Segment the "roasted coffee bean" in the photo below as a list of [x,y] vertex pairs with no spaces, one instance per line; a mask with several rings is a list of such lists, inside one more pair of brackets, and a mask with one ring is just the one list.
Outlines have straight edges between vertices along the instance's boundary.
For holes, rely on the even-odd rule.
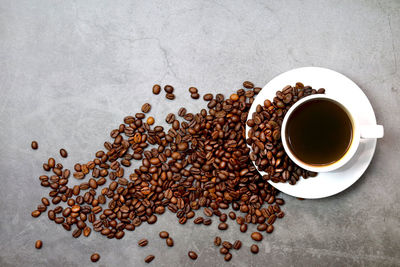
[[50,168],[54,168],[55,166],[55,159],[53,158],[49,158],[48,161],[48,165]]
[[142,105],[141,110],[143,113],[148,113],[151,109],[151,105],[148,103],[146,103]]
[[92,262],[96,262],[99,261],[100,257],[101,256],[97,253],[93,253],[95,254],[92,254],[90,259],[91,259]]
[[76,238],[77,238],[81,235],[82,231],[82,230],[78,228],[79,229],[75,229],[72,234],[73,237]]
[[160,238],[161,238],[165,239],[169,237],[169,233],[166,231],[161,231],[159,234]]
[[47,208],[48,207],[43,204],[39,204],[37,207],[37,210],[41,212],[45,212]]
[[174,87],[170,85],[166,85],[165,84],[164,89],[165,92],[170,94],[173,93],[174,89]]
[[284,205],[285,203],[284,199],[278,198],[275,199],[276,204],[280,205]]
[[150,255],[146,256],[147,257],[143,260],[147,263],[149,263],[154,260],[155,256],[153,255]]
[[192,93],[191,96],[192,99],[199,99],[200,95],[197,93]]
[[41,212],[38,210],[36,210],[31,213],[32,217],[36,217],[35,218],[40,216]]
[[254,232],[251,234],[251,238],[256,241],[261,241],[263,238],[262,234],[258,232]]
[[273,214],[268,218],[267,222],[270,226],[271,225],[275,222],[277,216],[274,214]]
[[166,244],[170,247],[172,247],[174,244],[174,242],[172,238],[168,237],[166,240]]
[[220,253],[223,254],[227,254],[229,251],[227,248],[223,247],[220,248]]
[[35,150],[38,149],[38,142],[36,141],[32,141],[31,146],[31,148]]
[[224,241],[223,243],[222,241],[222,246],[228,249],[228,250],[232,248],[233,246],[230,242],[226,241]]
[[189,258],[193,260],[196,260],[198,256],[197,255],[194,251],[189,251],[188,254]]
[[268,233],[272,233],[274,229],[274,226],[272,225],[268,225],[266,231]]
[[259,252],[259,248],[256,244],[252,244],[250,248],[250,250],[253,254],[257,254]]
[[212,224],[212,220],[210,219],[204,219],[203,222],[204,225],[208,225],[207,226]]
[[233,247],[235,250],[239,250],[241,248],[242,244],[243,243],[239,240],[236,240],[233,245]]
[[148,224],[153,224],[157,221],[157,217],[155,215],[151,215],[148,219],[148,221],[147,219]]
[[47,163],[43,163],[43,169],[46,171],[50,171],[50,168],[48,164]]
[[224,222],[223,222],[219,224],[218,227],[219,230],[224,230],[228,229],[228,224],[227,224]]
[[79,179],[83,179],[85,176],[86,175],[82,172],[76,172],[73,174],[74,178]]
[[239,98],[240,97],[236,94],[232,94],[230,97],[231,100],[233,101],[237,101]]
[[178,116],[182,117],[186,115],[187,111],[186,108],[182,107],[181,107],[178,112]]
[[91,232],[91,228],[88,226],[86,226],[83,230],[83,234],[86,238],[87,237],[89,236]]
[[41,203],[42,201],[43,205],[48,206],[50,205],[50,203],[48,199],[44,197],[41,199]]
[[218,235],[216,238],[215,236],[214,243],[216,246],[220,246],[222,241],[220,237]]
[[41,249],[42,248],[43,242],[41,240],[37,240],[35,243],[35,248],[37,249]]
[[76,213],[80,211],[81,209],[82,208],[78,205],[73,205],[71,208],[72,212]]
[[60,152],[59,150],[61,156],[64,158],[66,158],[68,155],[67,151],[63,148],[61,150],[60,148]]
[[202,217],[198,217],[196,218],[195,218],[193,222],[195,223],[193,224],[202,224],[204,220],[204,218]]
[[244,87],[248,89],[250,89],[254,88],[254,84],[253,83],[249,81],[245,81],[244,83],[243,81],[243,87]]
[[166,96],[166,98],[170,100],[174,100],[175,99],[175,95],[171,93],[167,93]]
[[209,93],[207,95],[206,93],[203,97],[203,98],[205,101],[209,101],[213,99],[213,95]]
[[151,117],[148,117],[147,121],[146,121],[148,125],[153,125],[155,121],[153,117],[149,116]]
[[173,113],[169,113],[166,118],[166,122],[169,124],[172,124],[175,120],[175,115]]
[[268,227],[267,224],[263,223],[261,225],[260,223],[257,227],[257,230],[260,231],[265,231],[267,228]]
[[247,224],[242,224],[240,227],[240,231],[243,233],[245,233],[246,232],[248,227]]
[[143,247],[147,245],[148,244],[148,240],[146,239],[141,239],[138,243],[139,246]]
[[208,208],[204,208],[204,210],[203,211],[206,216],[211,217],[213,215],[213,211],[212,210]]
[[231,211],[232,212],[228,212],[230,213],[228,214],[230,218],[230,219],[235,220],[236,218],[236,214],[235,213]]
[[232,258],[232,254],[228,252],[229,253],[225,254],[224,259],[226,261],[230,261]]
[[227,220],[227,216],[224,212],[223,214],[221,214],[219,218],[221,222],[226,222]]
[[152,87],[152,90],[153,94],[158,95],[160,93],[161,89],[160,85],[156,84]]
[[198,93],[198,91],[196,87],[191,87],[190,86],[189,91],[191,94]]

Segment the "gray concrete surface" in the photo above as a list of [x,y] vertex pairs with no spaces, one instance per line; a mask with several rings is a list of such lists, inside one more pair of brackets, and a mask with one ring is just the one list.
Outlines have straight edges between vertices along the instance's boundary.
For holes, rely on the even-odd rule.
[[[95,266],[88,260],[92,252],[99,252],[102,256],[98,266],[144,266],[143,258],[150,253],[156,255],[153,266],[400,266],[400,221],[399,152],[400,16],[400,1],[301,1],[196,1],[90,1],[0,0],[0,210],[0,266]],[[379,141],[373,162],[361,179],[347,191],[327,199],[303,201],[284,195],[286,217],[276,224],[276,231],[262,241],[260,254],[251,256],[248,248],[251,243],[248,235],[239,232],[236,225],[224,233],[219,233],[215,224],[210,227],[196,227],[191,223],[181,227],[170,213],[161,216],[156,224],[143,226],[120,241],[106,239],[94,234],[89,238],[76,239],[43,216],[34,220],[30,214],[47,190],[39,186],[38,177],[42,172],[41,165],[51,154],[59,161],[58,149],[65,146],[70,156],[61,162],[70,169],[73,162],[89,160],[108,137],[109,131],[118,125],[124,116],[138,112],[142,103],[148,101],[154,105],[151,113],[163,126],[165,114],[177,110],[179,103],[196,112],[206,105],[201,101],[192,101],[186,90],[194,84],[202,92],[222,92],[228,95],[248,79],[262,86],[279,73],[300,66],[322,66],[344,73],[362,88],[373,104],[378,121],[385,126],[386,137]],[[245,242],[243,249],[234,253],[231,263],[225,263],[211,242],[216,233],[229,240],[240,239]],[[163,97],[150,94],[153,83],[174,84],[178,95],[175,102],[166,102]],[[171,231],[177,245],[169,249],[156,237],[160,229]],[[147,248],[138,248],[136,241],[147,236],[151,242]],[[193,263],[187,256],[188,248],[197,251],[200,258]],[[37,152],[30,149],[31,140],[38,140],[40,148]],[[36,239],[44,240],[43,250],[33,248]]]

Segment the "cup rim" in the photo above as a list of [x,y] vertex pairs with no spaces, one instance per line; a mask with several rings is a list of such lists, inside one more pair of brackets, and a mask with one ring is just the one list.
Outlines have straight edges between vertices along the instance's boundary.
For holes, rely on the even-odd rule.
[[[286,114],[282,123],[281,132],[281,138],[284,149],[287,154],[293,162],[304,169],[315,172],[327,172],[335,170],[341,167],[347,163],[354,155],[359,145],[360,139],[359,125],[357,121],[353,115],[350,108],[338,100],[329,96],[320,94],[315,94],[303,98],[298,101],[293,105],[290,108]],[[352,122],[353,126],[353,135],[352,140],[350,146],[344,155],[340,159],[335,162],[328,165],[324,165],[320,166],[308,164],[298,159],[291,151],[287,143],[286,132],[286,128],[287,122],[291,114],[301,105],[313,99],[319,99],[328,99],[333,101],[340,105],[346,112]]]

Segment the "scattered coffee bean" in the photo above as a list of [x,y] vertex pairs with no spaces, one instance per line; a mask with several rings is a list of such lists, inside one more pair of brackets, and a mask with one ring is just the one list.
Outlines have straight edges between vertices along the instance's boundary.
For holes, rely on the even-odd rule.
[[243,87],[244,87],[248,89],[250,89],[254,88],[254,84],[253,83],[249,81],[245,81],[244,83],[243,81]]
[[168,94],[172,94],[174,90],[174,89],[171,85],[168,85],[164,86],[164,91]]
[[61,156],[64,158],[65,158],[69,155],[68,154],[66,150],[62,148],[63,149],[59,149],[61,150],[59,151]]
[[194,219],[194,224],[202,224],[204,222],[204,218],[202,217],[196,217],[198,218]]
[[148,125],[153,125],[155,121],[153,117],[149,116],[151,117],[148,117],[147,122]]
[[168,238],[169,237],[169,233],[166,231],[161,231],[159,234],[160,237],[164,239]]
[[43,204],[43,205],[47,206],[51,205],[50,204],[49,200],[45,197],[44,196],[41,200]]
[[222,241],[220,237],[218,235],[216,238],[215,236],[214,243],[216,246],[220,246]]
[[223,254],[227,254],[229,251],[227,248],[223,247],[220,248],[220,253]]
[[101,256],[97,253],[95,253],[91,255],[91,260],[92,262],[96,262],[99,261],[100,257]]
[[205,213],[203,214],[209,217],[211,217],[213,215],[213,211],[212,210],[208,208],[204,208],[203,212]]
[[151,109],[151,105],[148,103],[146,103],[142,105],[141,110],[143,113],[148,113]]
[[31,148],[35,150],[38,149],[38,142],[36,141],[32,141],[31,146]]
[[194,251],[189,251],[188,254],[189,258],[193,260],[196,260],[198,256],[197,255]]
[[155,216],[154,214],[150,216],[147,220],[148,224],[154,224],[157,220],[157,216]]
[[226,261],[230,261],[232,258],[232,254],[228,252],[229,253],[225,254],[224,259]]
[[152,87],[152,90],[153,94],[158,95],[160,93],[161,89],[160,85],[156,84]]
[[[271,118],[270,133],[266,131],[252,135],[260,140],[256,145],[260,151],[249,150],[246,140],[241,133],[245,130],[248,111],[255,96],[261,89],[249,90],[239,89],[227,99],[221,94],[217,94],[214,99],[212,94],[204,95],[203,99],[209,102],[206,108],[197,113],[188,113],[184,107],[179,109],[178,115],[184,118],[180,122],[172,112],[165,120],[173,126],[166,130],[161,126],[149,127],[155,122],[145,120],[145,109],[131,116],[126,116],[121,124],[111,131],[110,136],[113,140],[104,142],[104,150],[96,151],[95,158],[84,163],[75,163],[73,176],[78,179],[89,178],[74,186],[67,185],[70,172],[52,158],[42,166],[46,172],[51,170],[54,174],[40,176],[40,182],[44,187],[48,187],[50,199],[42,201],[33,215],[39,216],[51,202],[55,204],[66,202],[66,208],[60,206],[48,211],[48,218],[61,225],[75,237],[91,235],[92,230],[110,238],[122,239],[127,231],[133,231],[145,222],[151,224],[157,222],[157,214],[163,214],[167,209],[176,214],[179,223],[184,224],[195,216],[195,211],[203,207],[206,218],[198,217],[194,219],[194,224],[212,225],[211,217],[218,216],[221,222],[217,227],[223,231],[228,228],[227,217],[239,223],[241,232],[246,232],[249,223],[260,226],[268,223],[266,231],[273,228],[272,223],[285,215],[279,206],[285,202],[277,197],[278,191],[265,180],[272,180],[277,174],[290,178],[299,174],[286,168],[285,157],[274,141],[279,141],[280,133],[274,122],[279,124],[280,113],[285,114],[283,108],[288,106],[286,102],[292,103],[296,96],[285,96],[289,91],[277,96],[276,103],[266,101],[264,104],[275,109],[271,116],[279,117],[277,121]],[[262,146],[267,154],[267,160],[275,160],[272,177],[261,177],[250,160],[257,160]],[[226,256],[232,247],[236,249],[242,245],[236,241],[233,245],[225,240],[222,252]],[[263,123],[265,112],[257,108],[260,113],[253,116],[251,124]],[[140,165],[129,175],[124,167],[130,167],[133,160],[139,161]],[[228,214],[221,212],[231,206],[234,211],[241,211],[244,216],[237,216],[233,211]],[[220,246],[222,242],[220,238],[213,241]],[[305,175],[316,176],[311,171]],[[199,93],[192,88],[191,94]],[[172,239],[165,235],[166,242]],[[174,99],[173,88],[170,92]],[[263,207],[266,202],[269,206]]]
[[175,120],[175,115],[173,113],[169,113],[166,118],[166,122],[169,124],[172,124]]
[[206,93],[203,97],[204,100],[207,101],[211,101],[213,99],[213,95],[209,93],[207,95]]
[[81,229],[75,229],[72,234],[73,237],[76,238],[77,238],[81,235],[82,231]]
[[31,213],[32,217],[36,217],[35,218],[40,216],[41,214],[42,213],[38,210],[36,210]]
[[174,242],[172,238],[168,237],[166,240],[166,244],[170,247],[172,247],[174,244]]
[[274,229],[274,226],[272,225],[268,225],[266,231],[268,233],[272,233]]
[[49,158],[48,161],[48,165],[50,168],[54,168],[55,166],[55,159],[53,158]]
[[178,116],[183,117],[185,116],[187,112],[186,108],[182,107],[181,107],[178,112]]
[[254,232],[251,234],[251,238],[256,241],[261,241],[263,238],[262,234],[258,232]]
[[139,246],[143,247],[147,245],[148,244],[148,240],[146,239],[141,239],[138,243]]
[[239,250],[241,248],[242,244],[243,243],[239,240],[236,240],[233,245],[233,247],[235,250]]
[[197,93],[193,93],[192,95],[191,93],[191,98],[194,99],[199,99],[200,95]]
[[253,254],[257,254],[259,252],[259,248],[256,244],[252,244],[250,248],[250,250]]
[[232,248],[233,246],[230,242],[226,241],[224,241],[223,243],[222,241],[222,246],[228,249],[228,250]]
[[42,248],[43,242],[41,240],[37,240],[35,243],[35,248],[37,249],[41,249]]
[[263,223],[261,225],[260,223],[257,227],[257,230],[260,231],[265,231],[267,228],[267,224]]
[[190,87],[189,90],[190,93],[193,94],[198,93],[198,92],[197,88],[193,87]]
[[224,213],[222,214],[221,215],[219,218],[221,222],[226,222],[227,220],[227,214]]
[[174,100],[175,99],[175,95],[171,93],[167,93],[166,96],[166,98],[170,100]]
[[219,230],[224,230],[228,229],[228,224],[227,224],[224,222],[223,222],[219,224],[218,227]]
[[149,263],[154,260],[155,256],[153,255],[149,255],[143,260],[147,263]]

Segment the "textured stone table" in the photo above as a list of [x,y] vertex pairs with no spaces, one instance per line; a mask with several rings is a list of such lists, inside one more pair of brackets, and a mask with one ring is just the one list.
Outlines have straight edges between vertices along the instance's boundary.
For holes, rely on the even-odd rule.
[[[400,1],[254,1],[135,1],[38,1],[0,0],[0,180],[0,266],[90,266],[89,256],[94,252],[102,254],[98,266],[142,266],[144,257],[152,252],[157,257],[150,266],[368,266],[400,266],[400,188],[399,184],[400,70]],[[378,122],[385,126],[385,139],[379,140],[373,162],[360,180],[344,193],[326,199],[301,201],[284,194],[286,217],[277,222],[275,232],[263,240],[257,257],[249,252],[250,235],[240,233],[234,223],[227,232],[219,233],[216,223],[209,227],[179,224],[170,212],[160,217],[155,225],[146,225],[126,234],[122,241],[108,240],[97,234],[77,240],[43,216],[34,220],[30,214],[47,190],[39,186],[38,177],[42,173],[41,164],[51,155],[60,160],[58,150],[64,146],[69,152],[69,157],[61,162],[67,167],[78,161],[88,161],[108,137],[109,131],[118,125],[124,116],[138,112],[145,100],[153,104],[152,115],[164,125],[165,113],[176,112],[180,104],[192,111],[198,111],[206,105],[202,100],[192,101],[186,89],[194,84],[202,94],[209,91],[230,94],[247,78],[261,87],[279,73],[300,66],[321,66],[339,71],[351,78],[362,88],[374,106]],[[211,243],[216,233],[229,240],[241,239],[246,245],[238,252],[234,252],[232,261],[226,264]],[[168,102],[161,96],[155,97],[150,93],[153,83],[174,84],[177,94],[176,102]],[[161,228],[168,230],[175,238],[175,248],[169,248],[156,237]],[[139,248],[135,242],[146,236],[151,241],[147,248]],[[186,254],[190,248],[199,253],[198,261],[191,261]],[[44,244],[40,252],[34,248],[34,241],[41,238]],[[32,151],[29,144],[33,140],[39,141],[39,150]]]

